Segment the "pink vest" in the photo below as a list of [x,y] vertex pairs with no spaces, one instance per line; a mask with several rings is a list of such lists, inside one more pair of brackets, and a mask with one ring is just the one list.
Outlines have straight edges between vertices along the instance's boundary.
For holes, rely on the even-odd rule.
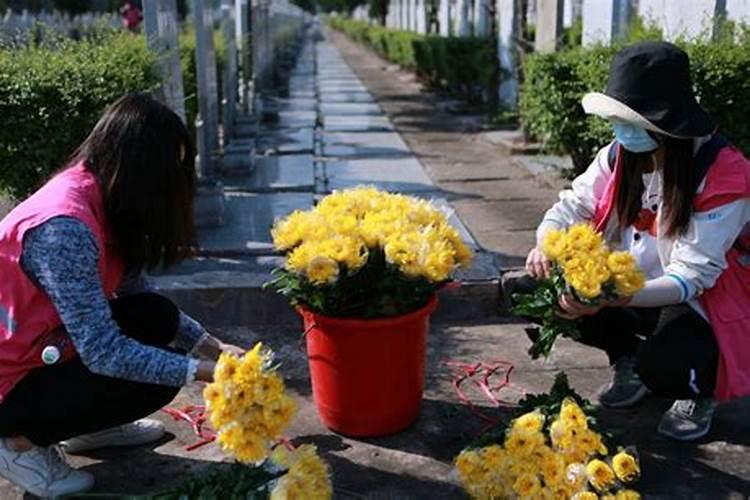
[[[699,300],[708,317],[719,346],[720,356],[714,396],[719,402],[750,395],[750,271],[748,235],[743,233],[727,255],[728,268],[721,274],[713,288],[704,291]],[[707,171],[704,188],[693,200],[695,212],[707,211],[743,198],[750,197],[750,162],[734,147],[728,146],[722,148]],[[603,197],[599,200],[594,219],[597,230],[604,231],[615,209],[615,194],[621,178],[621,166],[618,158]]]
[[62,354],[62,360],[68,360],[76,356],[75,348],[63,328],[58,313],[47,296],[30,281],[20,266],[23,238],[27,231],[56,216],[68,216],[76,218],[87,225],[96,239],[100,251],[99,270],[105,292],[108,298],[112,297],[122,278],[123,268],[122,262],[115,254],[107,234],[103,204],[99,188],[94,176],[80,164],[62,172],[10,212],[0,223],[0,331],[0,402],[21,379],[32,370],[44,365],[41,357],[42,351],[46,346],[53,345],[58,347]]

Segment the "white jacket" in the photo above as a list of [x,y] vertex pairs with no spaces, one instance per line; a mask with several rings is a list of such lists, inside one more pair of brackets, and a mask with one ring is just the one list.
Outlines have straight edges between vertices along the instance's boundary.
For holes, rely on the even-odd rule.
[[[633,298],[632,306],[655,307],[687,301],[700,312],[704,314],[695,297],[714,285],[722,271],[727,267],[726,254],[750,219],[750,200],[742,199],[707,211],[694,213],[684,234],[676,238],[670,238],[658,231],[657,236],[658,253],[665,276],[647,281],[646,287]],[[587,170],[573,181],[571,188],[560,193],[559,200],[545,215],[537,230],[537,240],[539,244],[548,230],[565,228],[575,223],[593,220],[598,201],[603,195],[613,171],[608,162],[610,145],[600,150]],[[615,223],[609,225],[610,230],[604,235],[609,244],[615,247],[622,247],[622,235]],[[708,138],[696,140],[696,151]],[[657,219],[663,213],[660,205],[657,211]],[[704,182],[698,188],[699,193],[703,188]]]

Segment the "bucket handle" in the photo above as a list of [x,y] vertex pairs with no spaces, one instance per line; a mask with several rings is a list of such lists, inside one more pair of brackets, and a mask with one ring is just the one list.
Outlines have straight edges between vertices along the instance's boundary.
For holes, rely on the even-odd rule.
[[305,342],[307,336],[313,329],[317,327],[317,324],[313,321],[305,330],[298,340],[298,347],[299,351],[307,355],[306,346]]

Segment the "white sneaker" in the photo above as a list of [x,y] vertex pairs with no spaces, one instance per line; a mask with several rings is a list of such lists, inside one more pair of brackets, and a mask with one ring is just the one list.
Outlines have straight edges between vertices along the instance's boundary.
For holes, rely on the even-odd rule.
[[94,476],[88,472],[74,469],[68,465],[59,447],[54,446],[47,448],[35,446],[26,451],[16,451],[8,447],[6,439],[0,439],[0,475],[30,493],[39,497],[54,497],[84,492],[92,488],[94,484]]
[[159,421],[148,419],[142,419],[135,422],[85,435],[75,437],[60,443],[66,453],[75,454],[100,448],[109,447],[136,446],[150,443],[161,439],[165,433],[164,425]]

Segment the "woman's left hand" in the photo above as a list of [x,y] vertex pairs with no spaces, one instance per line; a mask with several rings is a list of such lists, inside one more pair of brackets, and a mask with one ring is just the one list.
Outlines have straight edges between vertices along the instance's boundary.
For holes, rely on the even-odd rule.
[[247,350],[235,345],[226,343],[219,341],[219,349],[220,351],[240,357],[246,353]]
[[570,295],[566,294],[559,298],[558,303],[563,312],[558,312],[558,316],[566,319],[573,320],[585,316],[591,316],[596,314],[605,307],[623,307],[630,302],[630,297],[620,297],[611,301],[605,301],[595,305],[587,305],[582,303]]

